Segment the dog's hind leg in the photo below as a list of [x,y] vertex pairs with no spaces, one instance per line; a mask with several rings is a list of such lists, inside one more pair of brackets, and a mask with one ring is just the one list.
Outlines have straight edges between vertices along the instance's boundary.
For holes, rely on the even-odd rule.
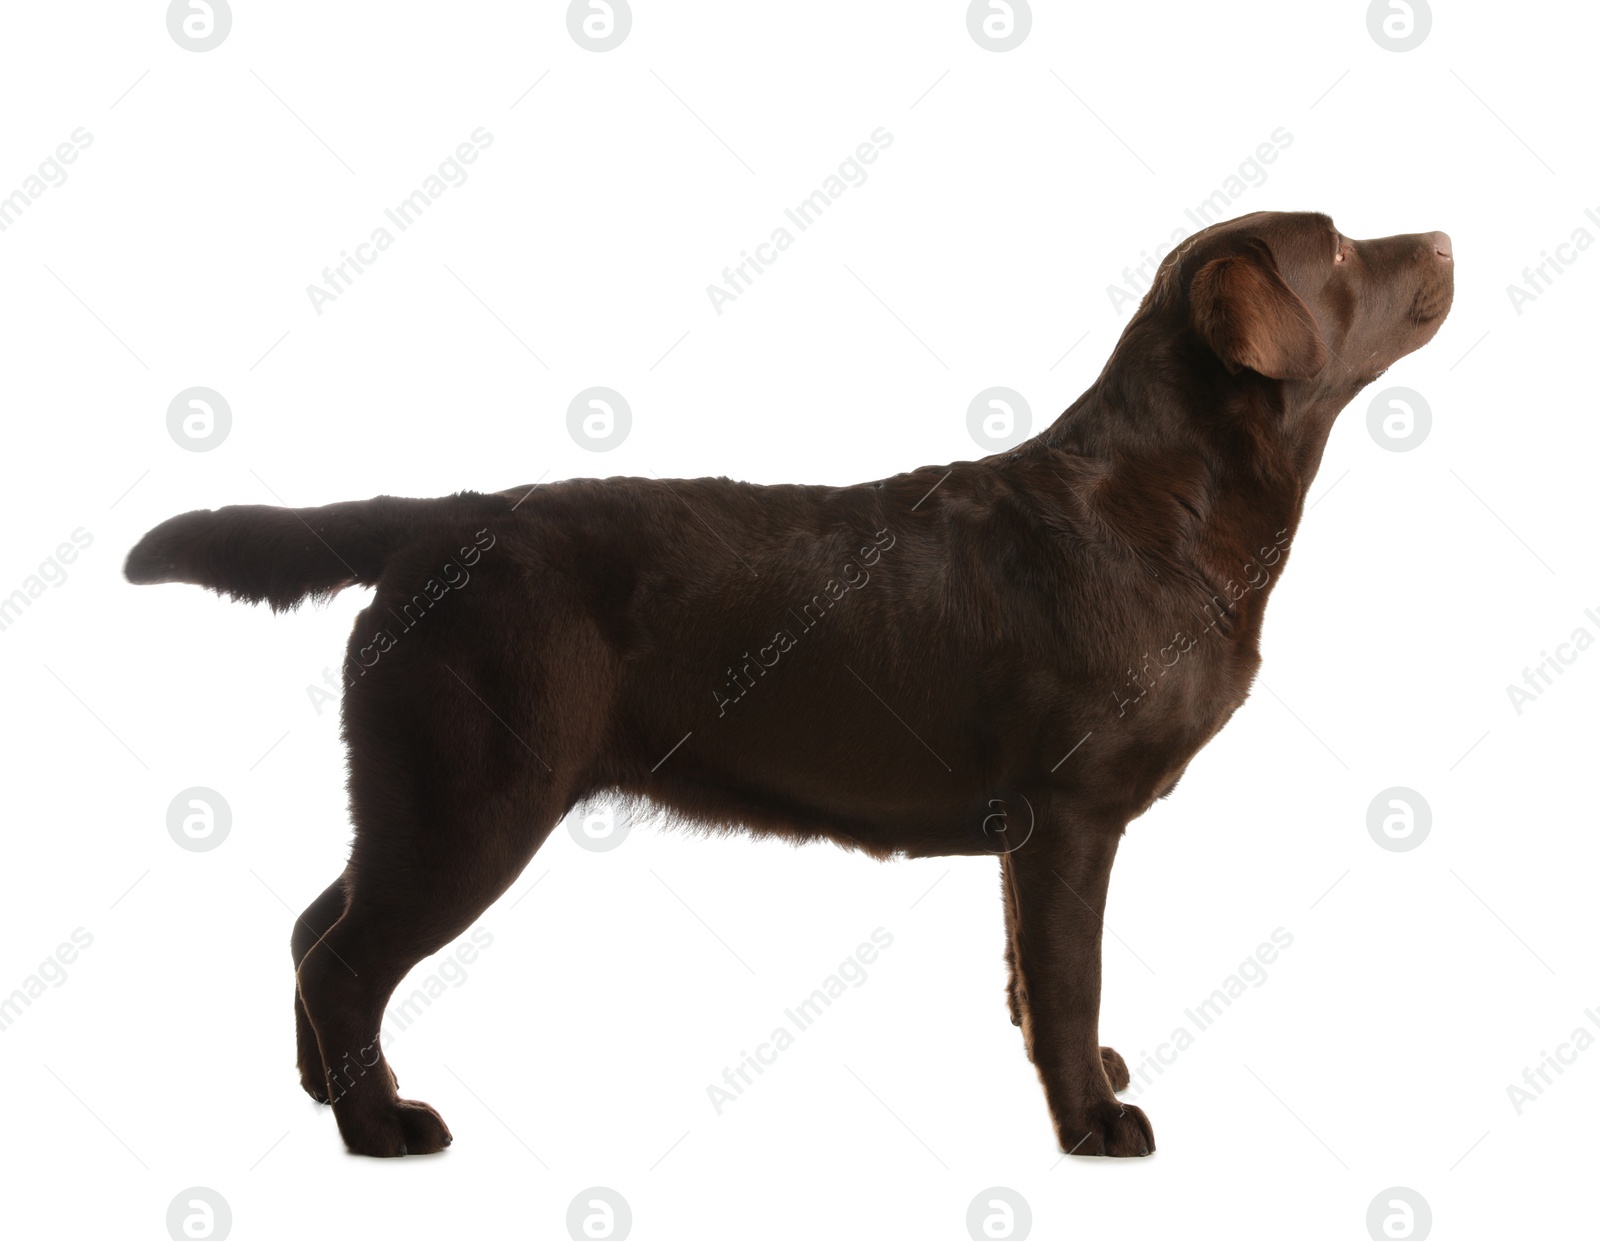
[[432,1153],[448,1145],[452,1138],[443,1120],[426,1104],[399,1098],[380,1040],[384,1011],[395,988],[416,964],[462,934],[515,879],[561,817],[566,799],[551,794],[531,798],[522,789],[517,796],[467,795],[401,810],[390,804],[377,811],[358,809],[357,843],[347,876],[348,904],[339,920],[308,952],[299,969],[299,989],[320,1050],[330,1100],[343,1137],[352,1153],[381,1156]]
[[1021,1027],[1023,1023],[1023,1008],[1026,998],[1021,988],[1016,957],[1016,905],[1009,869],[1002,861],[1001,871],[1006,939],[1005,954],[1008,975],[1007,988],[1008,1007],[1012,1024]]
[[[299,968],[299,990],[325,1066],[329,1097],[343,1138],[353,1153],[381,1156],[437,1152],[450,1143],[452,1134],[428,1104],[399,1098],[380,1041],[384,1012],[393,990],[416,964],[460,935],[509,887],[569,808],[600,731],[606,654],[579,635],[542,633],[539,648],[557,670],[531,668],[483,646],[482,635],[511,628],[472,614],[464,592],[449,625],[403,635],[366,677],[355,676],[345,694],[345,732],[350,751],[350,795],[355,837],[345,878],[347,905],[335,925],[310,948]],[[581,666],[589,678],[580,684],[565,670]]]
[[[305,909],[296,922],[291,935],[291,949],[294,965],[297,972],[308,952],[337,921],[344,911],[346,903],[345,881],[342,874]],[[315,1034],[297,985],[294,1003],[296,1023],[297,1059],[302,1087],[318,1102],[328,1103],[328,1090],[325,1071]]]

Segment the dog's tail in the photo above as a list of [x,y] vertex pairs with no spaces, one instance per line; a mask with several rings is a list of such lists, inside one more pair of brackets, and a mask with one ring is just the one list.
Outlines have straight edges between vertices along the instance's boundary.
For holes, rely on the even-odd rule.
[[193,511],[167,520],[149,531],[129,553],[123,570],[128,581],[138,584],[181,582],[196,584],[237,599],[266,603],[278,612],[295,606],[306,598],[326,599],[348,585],[375,585],[393,553],[429,531],[466,530],[464,542],[471,542],[470,522],[508,512],[512,502],[500,496],[468,492],[440,499],[383,497],[302,509],[252,505]]

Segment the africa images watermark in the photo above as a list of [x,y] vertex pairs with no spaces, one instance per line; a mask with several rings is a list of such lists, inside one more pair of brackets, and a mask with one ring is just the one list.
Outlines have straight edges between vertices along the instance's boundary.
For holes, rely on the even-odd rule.
[[35,571],[24,578],[20,586],[7,595],[0,598],[0,631],[5,631],[15,624],[34,601],[44,595],[48,587],[59,587],[67,581],[69,576],[65,566],[73,563],[80,552],[93,544],[93,535],[82,526],[71,531],[68,541],[61,542],[52,554],[39,563]]
[[[1517,715],[1521,716],[1526,706],[1536,702],[1554,682],[1551,672],[1558,676],[1564,674],[1566,668],[1575,663],[1580,655],[1596,642],[1589,628],[1579,625],[1572,632],[1567,641],[1557,644],[1553,657],[1547,650],[1541,650],[1541,661],[1532,667],[1523,669],[1523,685],[1507,684],[1506,691],[1511,705]],[[1600,616],[1593,607],[1585,610],[1584,616],[1599,629]]]
[[1276,962],[1280,951],[1292,946],[1295,937],[1282,926],[1271,931],[1271,943],[1263,942],[1209,996],[1183,1013],[1190,1024],[1176,1026],[1169,1039],[1158,1045],[1153,1053],[1142,1053],[1138,1063],[1130,1063],[1131,1085],[1128,1100],[1137,1099],[1152,1084],[1151,1070],[1158,1077],[1176,1062],[1179,1055],[1194,1046],[1200,1034],[1211,1028],[1225,1011],[1247,992],[1246,983],[1253,989],[1262,987],[1269,977],[1266,967]]
[[1122,269],[1122,284],[1110,283],[1106,289],[1113,310],[1120,315],[1127,308],[1136,307],[1153,280],[1163,258],[1174,248],[1201,229],[1235,215],[1234,203],[1250,189],[1264,184],[1269,177],[1265,166],[1272,163],[1294,142],[1294,136],[1285,127],[1277,127],[1238,167],[1236,172],[1227,176],[1220,186],[1194,207],[1185,209],[1185,221],[1173,229],[1165,240],[1156,245],[1154,252],[1142,251],[1140,264]]
[[427,579],[397,611],[392,607],[388,610],[397,623],[399,632],[386,628],[376,630],[371,641],[357,650],[355,660],[363,675],[378,663],[382,656],[394,648],[400,637],[420,624],[437,604],[465,586],[472,579],[468,569],[477,564],[483,552],[494,546],[497,537],[486,528],[475,533],[473,546],[460,548],[458,553],[442,567],[438,574]]
[[778,665],[783,655],[794,648],[803,636],[820,623],[833,607],[855,590],[863,589],[872,580],[868,568],[877,564],[882,554],[895,546],[895,536],[886,528],[874,533],[871,543],[861,546],[857,559],[847,561],[837,578],[829,578],[820,591],[796,611],[792,607],[788,613],[798,622],[796,627],[777,630],[769,643],[757,649],[754,658],[747,649],[738,668],[729,667],[725,687],[712,690],[720,719],[756,685],[757,679]]
[[[1513,282],[1507,285],[1507,295],[1516,314],[1521,316],[1525,305],[1534,301],[1553,287],[1555,280],[1580,258],[1582,253],[1595,245],[1595,238],[1586,227],[1580,225],[1571,232],[1568,240],[1554,245],[1554,254],[1547,250],[1541,251],[1541,263],[1523,268],[1521,284]],[[1585,209],[1585,217],[1600,229],[1600,215],[1593,207]]]
[[420,981],[411,993],[385,1013],[378,1035],[371,1043],[353,1053],[346,1051],[341,1058],[324,1065],[330,1103],[340,1100],[361,1076],[379,1063],[384,1049],[390,1046],[395,1038],[413,1025],[447,990],[462,987],[469,977],[466,967],[476,962],[479,952],[492,946],[493,934],[482,927],[474,927],[470,933],[470,942],[460,942],[442,961],[435,970]]
[[[403,234],[449,189],[463,185],[468,178],[466,166],[476,162],[479,154],[493,144],[494,136],[481,126],[470,133],[471,141],[458,144],[453,153],[438,164],[436,172],[428,175],[419,187],[395,205],[384,209],[384,216]],[[348,250],[341,251],[341,261],[324,268],[321,274],[324,284],[310,283],[306,290],[312,308],[319,317],[327,304],[333,302],[350,289],[358,277],[395,243],[396,237],[386,226],[381,225],[373,230],[368,240],[355,245],[353,254]]]
[[[870,133],[870,141],[861,142],[851,155],[839,164],[836,172],[827,176],[819,187],[793,207],[785,207],[783,215],[802,233],[808,230],[850,189],[864,184],[868,178],[866,166],[876,162],[880,152],[892,145],[895,137],[881,125]],[[752,288],[756,276],[763,272],[794,244],[796,237],[784,224],[772,230],[769,240],[756,244],[753,255],[747,250],[742,250],[740,263],[722,269],[723,284],[709,283],[706,290],[713,311],[720,317],[724,306]]]
[[75,963],[80,952],[92,946],[95,937],[80,925],[71,932],[70,941],[61,943],[11,994],[0,999],[0,1032],[8,1031],[20,1018],[22,1013],[47,993],[46,984],[53,989],[62,987],[68,979],[67,967]]
[[758,1044],[753,1054],[741,1050],[735,1067],[725,1067],[722,1076],[723,1085],[709,1084],[705,1091],[715,1113],[720,1116],[727,1105],[737,1101],[753,1083],[752,1072],[759,1077],[776,1062],[779,1054],[795,1045],[798,1035],[812,1027],[825,1010],[846,993],[847,987],[860,988],[869,977],[865,967],[876,962],[880,951],[892,946],[895,937],[880,926],[871,931],[871,943],[862,943],[807,997],[783,1013],[789,1024],[776,1026],[767,1041]]
[[392,998],[380,1029],[379,1040],[381,1046],[387,1048],[397,1036],[412,1026],[433,1004],[450,990],[459,989],[469,978],[468,967],[476,963],[480,952],[488,950],[495,941],[492,932],[482,927],[473,927],[467,940],[458,943],[452,951],[444,955],[435,969],[419,981],[403,999]]
[[[1232,619],[1232,606],[1251,591],[1264,588],[1271,580],[1270,567],[1277,564],[1290,537],[1288,529],[1278,530],[1273,544],[1260,549],[1257,559],[1251,560],[1241,571],[1244,583],[1230,577],[1219,594],[1214,594],[1205,607],[1205,622],[1200,631],[1201,636],[1211,632],[1223,621]],[[1174,635],[1171,642],[1158,650],[1159,673],[1151,674],[1151,655],[1147,651],[1138,670],[1128,668],[1128,681],[1140,692],[1124,699],[1120,690],[1110,691],[1119,708],[1118,717],[1124,716],[1129,706],[1138,704],[1162,676],[1198,645],[1199,639],[1180,629]],[[1164,657],[1169,653],[1174,657],[1169,661]]]
[[81,126],[71,131],[70,140],[60,143],[48,157],[38,165],[37,171],[25,177],[19,188],[0,198],[0,234],[14,225],[31,204],[41,198],[47,189],[59,187],[69,179],[65,166],[76,162],[79,154],[93,144],[94,136]]
[[[1523,1069],[1522,1086],[1514,1083],[1506,1087],[1507,1096],[1516,1114],[1520,1116],[1527,1105],[1539,1099],[1553,1082],[1551,1072],[1558,1076],[1576,1063],[1578,1055],[1596,1045],[1598,1040],[1595,1032],[1581,1025],[1575,1027],[1569,1039],[1557,1045],[1554,1054],[1542,1051],[1536,1067]],[[1600,1031],[1600,1012],[1591,1006],[1583,1014],[1596,1029]]]

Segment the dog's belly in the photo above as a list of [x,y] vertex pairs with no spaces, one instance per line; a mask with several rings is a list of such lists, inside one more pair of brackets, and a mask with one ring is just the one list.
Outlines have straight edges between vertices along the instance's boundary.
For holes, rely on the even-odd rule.
[[696,824],[797,840],[825,840],[885,858],[892,855],[919,856],[972,855],[1007,852],[1007,840],[1030,835],[1033,821],[1026,799],[1014,793],[1008,798],[969,797],[963,802],[943,797],[891,804],[880,797],[850,797],[832,789],[825,798],[803,798],[787,788],[758,786],[736,781],[682,777],[652,782],[648,789],[630,788],[678,819]]
[[638,753],[610,783],[667,808],[687,821],[802,839],[830,839],[880,855],[920,856],[1002,854],[1075,823],[1126,823],[1173,789],[1188,764],[1243,699],[1214,690],[1196,702],[1197,686],[1175,687],[1119,714],[1112,697],[1077,691],[1051,701],[1001,703],[1000,710],[980,710],[970,701],[891,703],[848,675],[831,680],[819,674],[801,695],[758,683],[722,715],[712,710],[668,753]]

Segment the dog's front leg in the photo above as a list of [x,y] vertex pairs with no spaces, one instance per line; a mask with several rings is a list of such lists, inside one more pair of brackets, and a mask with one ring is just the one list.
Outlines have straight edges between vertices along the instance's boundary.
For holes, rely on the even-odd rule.
[[1143,1156],[1156,1149],[1150,1124],[1141,1109],[1117,1100],[1114,1091],[1127,1085],[1127,1071],[1119,1055],[1098,1043],[1103,915],[1111,868],[1121,834],[1120,827],[1104,829],[1062,821],[1003,858],[1005,890],[1010,902],[1013,965],[1023,1034],[1044,1088],[1062,1150],[1079,1155]]

